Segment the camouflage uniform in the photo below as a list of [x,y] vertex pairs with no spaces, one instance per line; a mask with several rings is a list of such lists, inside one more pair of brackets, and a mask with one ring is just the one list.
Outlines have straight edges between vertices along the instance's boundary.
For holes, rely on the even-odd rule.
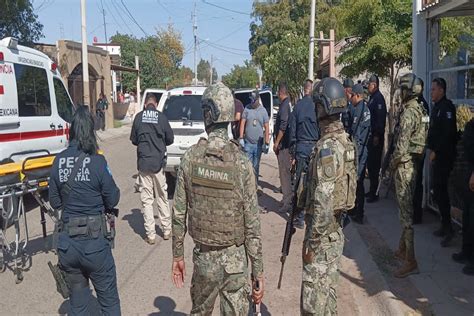
[[[208,140],[202,139],[188,150],[182,159],[177,178],[172,218],[173,244],[173,256],[175,261],[184,258],[184,238],[188,228],[195,243],[193,254],[194,269],[191,283],[192,315],[211,315],[217,295],[220,295],[220,315],[247,315],[249,307],[249,296],[251,288],[248,282],[248,273],[247,254],[252,264],[252,276],[263,277],[263,265],[259,214],[257,204],[255,177],[252,165],[237,143],[228,139],[227,123],[216,126],[211,126]],[[211,96],[219,91],[211,90],[215,87],[222,88],[217,84],[209,88]],[[229,90],[230,102],[234,103]],[[221,111],[220,115],[227,115]],[[232,121],[234,114],[232,108]],[[210,118],[205,116],[205,120]]]
[[[339,275],[338,269],[344,245],[344,236],[340,223],[342,212],[353,207],[355,199],[356,183],[357,179],[356,172],[357,165],[355,146],[349,139],[340,121],[333,121],[326,126],[322,125],[323,134],[311,156],[305,190],[302,195],[305,201],[306,219],[306,229],[303,247],[303,277],[300,306],[302,315],[337,315],[336,289]],[[320,124],[327,124],[325,120]]]
[[415,262],[414,241],[414,231],[412,226],[413,218],[413,198],[417,171],[419,164],[419,160],[423,157],[426,139],[426,123],[422,121],[426,115],[425,111],[421,104],[415,99],[411,99],[405,104],[399,120],[399,128],[396,129],[398,135],[394,135],[395,139],[395,147],[389,167],[390,171],[394,172],[396,195],[399,206],[399,215],[402,228],[399,250],[397,256],[411,262]]

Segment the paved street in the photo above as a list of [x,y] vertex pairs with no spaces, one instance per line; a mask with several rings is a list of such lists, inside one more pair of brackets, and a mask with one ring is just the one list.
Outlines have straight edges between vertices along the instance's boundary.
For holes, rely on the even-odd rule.
[[[455,248],[440,248],[430,233],[436,224],[433,216],[428,214],[426,218],[430,224],[417,227],[417,237],[422,236],[417,244],[421,274],[404,280],[395,280],[390,275],[395,268],[392,251],[396,246],[399,230],[396,208],[392,198],[367,207],[368,224],[362,226],[350,224],[345,230],[346,246],[342,263],[338,302],[340,315],[445,315],[448,310],[454,315],[472,315],[474,311],[472,280],[466,279],[460,272],[461,267],[450,262],[450,255]],[[117,269],[119,291],[124,315],[182,315],[189,313],[191,306],[189,291],[192,268],[192,240],[187,236],[185,251],[187,274],[185,288],[180,290],[174,288],[170,279],[171,256],[171,242],[158,238],[158,243],[151,247],[143,241],[144,231],[139,196],[133,189],[136,161],[135,150],[128,140],[129,126],[101,134],[101,146],[104,151],[115,179],[121,190],[120,213],[117,223],[118,234],[114,253]],[[303,231],[299,229],[293,239],[291,253],[286,263],[282,290],[276,290],[280,265],[279,258],[285,223],[284,215],[276,212],[281,195],[273,192],[279,185],[277,163],[273,155],[263,157],[261,168],[262,175],[261,180],[262,193],[259,197],[260,202],[269,212],[261,215],[266,283],[263,311],[263,315],[295,315],[299,313],[299,296],[301,280],[301,248]],[[68,309],[68,302],[63,300],[56,292],[54,282],[47,266],[48,260],[56,261],[52,252],[46,252],[39,222],[39,210],[35,208],[28,212],[30,239],[27,249],[32,263],[21,284],[16,285],[13,273],[9,269],[0,276],[0,315],[25,314],[64,314]],[[52,230],[50,221],[47,229]],[[214,314],[218,315],[218,306]]]

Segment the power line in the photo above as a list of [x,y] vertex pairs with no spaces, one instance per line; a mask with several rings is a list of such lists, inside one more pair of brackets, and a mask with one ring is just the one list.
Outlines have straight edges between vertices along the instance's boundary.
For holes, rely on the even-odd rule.
[[248,57],[248,54],[244,54],[235,52],[230,50],[225,49],[208,42],[207,44],[215,49],[217,49],[225,52],[230,53],[235,55]]
[[226,11],[231,12],[238,14],[249,16],[251,16],[251,14],[246,12],[238,11],[231,9],[226,8],[212,3],[205,1],[207,0],[202,0],[202,2],[210,6],[212,6]]
[[[231,50],[244,52],[248,52],[248,50],[244,49],[235,48],[226,46],[224,45],[218,44],[214,42],[210,42],[211,43],[222,48]],[[199,39],[202,41],[209,42],[207,41],[203,39]]]
[[126,11],[132,20],[144,34],[147,38],[149,36],[147,32],[143,29],[133,16],[127,7],[124,1],[125,0],[121,0],[121,2]]
[[130,27],[121,14],[119,10],[119,9],[114,1],[115,0],[111,0],[112,7],[115,9],[118,15],[122,21],[123,23],[128,29],[132,35],[134,34],[133,30]]
[[116,24],[117,25],[118,25],[121,30],[124,31],[124,29],[122,25],[118,22],[115,16],[115,15],[110,8],[107,3],[107,1],[105,1],[105,6],[110,13],[112,17]]

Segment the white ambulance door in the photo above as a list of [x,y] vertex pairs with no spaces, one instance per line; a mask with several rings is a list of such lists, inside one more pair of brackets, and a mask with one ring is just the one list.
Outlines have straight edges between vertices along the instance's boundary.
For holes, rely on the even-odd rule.
[[54,76],[52,78],[54,91],[53,96],[55,102],[53,102],[53,122],[55,125],[56,133],[56,137],[54,143],[55,148],[52,148],[53,151],[60,151],[68,146],[69,134],[70,125],[71,123],[75,108],[67,91],[60,77]]
[[7,50],[2,48],[0,51],[0,162],[9,158],[12,153],[21,151],[20,142],[20,119],[18,114],[17,97],[14,69],[14,64],[6,59],[9,55]]
[[[47,152],[57,152],[58,146],[56,138],[57,133],[56,128],[57,123],[53,115],[53,92],[51,88],[48,71],[44,68],[26,64],[15,63],[14,67],[17,89],[18,107],[21,124],[21,151],[29,154],[28,155],[43,154]],[[45,63],[42,61],[34,61],[39,65]],[[33,61],[34,56],[27,60]]]

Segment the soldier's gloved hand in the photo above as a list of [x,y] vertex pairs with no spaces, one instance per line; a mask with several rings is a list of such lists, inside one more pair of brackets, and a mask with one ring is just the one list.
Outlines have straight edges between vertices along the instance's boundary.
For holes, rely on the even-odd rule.
[[185,264],[184,259],[180,259],[176,260],[174,258],[172,265],[172,280],[174,284],[177,288],[182,288],[184,284],[185,270]]
[[[259,277],[255,280],[253,280],[252,289],[252,300],[253,300],[255,304],[260,304],[262,300],[264,293],[264,277],[262,276],[260,277]],[[257,280],[258,282],[258,289],[257,286]]]
[[269,144],[264,144],[262,150],[263,153],[268,154],[269,152]]
[[240,137],[239,142],[243,149],[245,147],[245,143],[244,139],[241,138]]

